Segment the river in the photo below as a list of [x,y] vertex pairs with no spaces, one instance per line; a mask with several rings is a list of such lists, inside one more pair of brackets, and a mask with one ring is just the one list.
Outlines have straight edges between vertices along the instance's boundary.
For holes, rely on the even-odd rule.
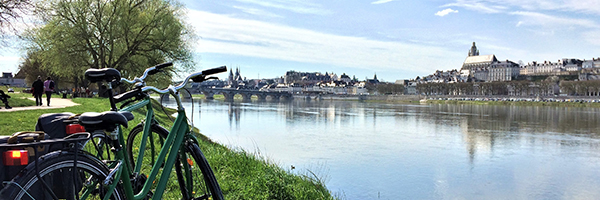
[[344,199],[594,199],[600,196],[600,108],[573,108],[518,106],[465,105],[428,104],[424,105],[406,104],[371,103],[353,101],[309,101],[297,100],[289,102],[227,102],[216,100],[195,100],[193,113],[191,103],[186,103],[186,110],[203,133],[215,141],[235,149],[243,149],[264,158],[294,173],[314,176],[325,182],[326,186],[336,195]]

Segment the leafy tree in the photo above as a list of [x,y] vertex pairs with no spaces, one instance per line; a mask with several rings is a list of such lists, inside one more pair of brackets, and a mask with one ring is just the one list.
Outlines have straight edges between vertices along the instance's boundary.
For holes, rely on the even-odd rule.
[[384,83],[376,85],[376,90],[381,94],[403,94],[404,92],[404,85],[388,83]]
[[[20,72],[26,74],[25,79],[28,84],[30,84],[34,82],[37,78],[37,76],[40,76],[45,79],[45,77],[49,76],[50,74],[48,71],[41,67],[41,65],[40,61],[37,57],[39,55],[35,52],[28,52],[26,56],[25,61],[19,65],[19,70]],[[56,80],[53,81],[57,82]]]
[[367,89],[367,92],[372,94],[373,93],[377,91],[377,86],[374,84],[367,82],[366,83],[364,88]]
[[[192,68],[191,46],[194,36],[187,25],[182,22],[182,5],[174,1],[166,0],[115,0],[111,1],[97,0],[51,0],[43,2],[42,6],[45,11],[40,16],[45,25],[29,30],[25,36],[30,42],[29,51],[38,53],[43,67],[54,76],[72,80],[76,86],[83,81],[83,72],[89,68],[115,68],[121,71],[123,77],[130,77],[139,76],[146,67],[167,61],[176,61],[184,71]],[[156,81],[165,85],[170,83],[171,77],[178,71],[170,71],[165,75],[148,77],[150,81]]]
[[462,83],[455,83],[456,85],[457,91],[457,95],[472,95],[474,91],[474,84],[472,83],[466,83],[460,82]]
[[553,93],[552,89],[555,82],[545,80],[543,81],[537,82],[538,88],[539,86],[539,91],[536,93],[539,94],[541,96],[546,96],[553,95]]
[[577,89],[576,82],[572,81],[561,81],[560,84],[560,86],[562,93],[569,95],[574,95],[576,92],[576,87]]

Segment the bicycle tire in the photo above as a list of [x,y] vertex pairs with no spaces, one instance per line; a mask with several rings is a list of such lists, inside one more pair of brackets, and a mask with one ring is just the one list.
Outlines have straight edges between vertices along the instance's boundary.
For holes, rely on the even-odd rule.
[[[224,199],[220,188],[212,170],[209,165],[205,157],[202,153],[198,145],[191,140],[188,140],[183,143],[181,150],[185,150],[186,157],[182,159],[179,154],[174,165],[179,187],[182,193],[184,199],[205,199],[203,198],[191,197],[190,193],[196,193],[192,195],[202,194],[206,197],[210,196],[216,200]],[[128,136],[126,149],[129,153],[129,159],[133,169],[139,153],[139,149],[135,151],[135,147],[138,147],[141,139],[135,139],[140,137],[144,127],[143,124],[139,124],[133,128]],[[161,126],[156,124],[151,126],[151,134],[154,136],[155,152],[154,156],[157,157],[163,144],[164,140],[168,135],[169,131]],[[191,177],[191,181],[192,185],[188,187],[202,189],[197,191],[193,191],[189,193],[187,189],[186,180],[190,180],[190,176],[184,177],[185,169],[182,164],[188,163],[187,158],[191,158],[195,161],[192,163],[197,165],[197,170],[192,170],[195,175],[201,174],[201,179],[199,176],[195,177]],[[146,174],[150,172],[156,158],[150,158],[151,156],[149,148],[150,143],[147,143],[142,166],[140,170],[140,174]],[[171,198],[173,194],[164,194],[163,198]],[[199,188],[194,186],[204,186],[204,188]],[[169,183],[173,183],[176,181],[169,181]]]
[[83,150],[101,160],[111,160],[110,158],[110,154],[111,154],[109,146],[107,142],[105,142],[109,140],[106,135],[104,133],[100,134],[93,134],[90,139],[83,145],[82,150]]
[[[139,146],[140,139],[136,139],[138,135],[141,137],[141,133],[143,133],[144,125],[142,122],[135,127],[131,130],[127,138],[126,147],[129,157],[130,168],[133,170],[136,162],[139,149],[134,149]],[[158,154],[166,137],[168,136],[169,131],[163,127],[155,124],[151,126],[151,135],[153,135],[153,140],[161,144],[155,148],[155,156],[158,156]],[[148,169],[144,169],[149,171],[153,165],[156,158],[152,157],[150,161],[149,165],[141,165],[146,168],[151,167]],[[149,143],[147,143],[145,148],[149,149]],[[148,156],[148,152],[144,153],[145,157]],[[160,137],[155,137],[157,135]],[[148,139],[151,137],[149,135]]]
[[[185,150],[185,157],[179,156],[176,161],[175,165],[178,181],[182,195],[182,199],[207,199],[222,200],[224,199],[222,191],[210,166],[204,155],[197,144],[192,140],[185,141],[185,147],[181,150]],[[193,162],[190,164],[189,156],[193,157]],[[188,171],[184,165],[188,165]],[[192,191],[189,191],[188,188],[192,188]],[[191,170],[191,173],[187,172]],[[200,175],[197,173],[200,172]]]
[[[91,190],[93,195],[99,195],[86,198],[89,199],[102,199],[106,191],[101,191],[104,187],[102,182],[109,173],[108,167],[95,157],[86,153],[80,151],[77,155],[71,151],[57,151],[45,155],[38,160],[38,167],[41,180],[36,175],[35,164],[30,164],[16,177],[12,180],[17,184],[10,184],[0,192],[0,199],[52,199],[50,192],[42,187],[43,182],[61,183],[50,185],[52,193],[62,199],[75,199],[75,195],[74,190],[78,190],[77,187],[83,188],[83,184],[97,182],[96,187]],[[118,200],[126,199],[119,187],[114,189],[111,199]],[[63,175],[75,174],[73,170],[75,163],[77,167],[77,177],[67,178]],[[83,190],[77,192],[78,197]],[[80,177],[87,174],[90,177]],[[75,162],[75,156],[77,156],[77,161]],[[19,189],[20,185],[24,189]]]

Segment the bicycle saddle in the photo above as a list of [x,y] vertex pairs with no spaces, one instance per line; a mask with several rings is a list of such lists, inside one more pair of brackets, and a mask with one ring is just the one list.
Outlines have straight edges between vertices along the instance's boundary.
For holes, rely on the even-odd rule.
[[84,113],[79,116],[79,123],[85,127],[87,131],[98,130],[100,129],[109,131],[113,131],[116,127],[117,124],[121,125],[125,127],[129,127],[127,122],[134,119],[133,113],[126,111],[106,111],[101,113],[93,112],[88,112]]
[[102,69],[90,69],[86,70],[85,75],[86,79],[93,83],[101,81],[105,81],[110,82],[114,80],[119,80],[121,79],[121,75],[119,71],[113,68],[104,68]]

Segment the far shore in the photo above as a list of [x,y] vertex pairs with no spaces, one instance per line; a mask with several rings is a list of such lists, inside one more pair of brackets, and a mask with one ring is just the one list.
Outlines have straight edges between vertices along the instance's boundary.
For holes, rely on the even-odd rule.
[[[294,100],[327,101],[339,100],[350,101],[378,102],[391,103],[429,104],[465,104],[488,105],[509,105],[532,106],[544,106],[567,107],[600,107],[600,97],[576,96],[489,96],[465,96],[417,95],[337,95],[331,94],[318,96],[298,94],[294,96]],[[204,95],[194,93],[193,97],[203,99]],[[223,100],[222,95],[215,95],[215,100]],[[242,101],[241,97],[233,99],[235,101]],[[257,100],[254,96],[251,100]]]

